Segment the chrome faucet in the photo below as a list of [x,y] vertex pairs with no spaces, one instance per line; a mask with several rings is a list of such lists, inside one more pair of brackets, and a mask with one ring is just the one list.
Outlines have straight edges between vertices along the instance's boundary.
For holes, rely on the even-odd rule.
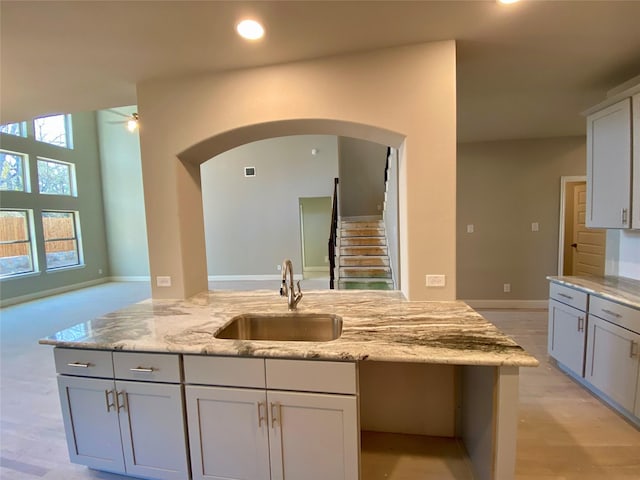
[[[287,296],[288,302],[288,309],[291,311],[295,310],[298,303],[303,296],[300,287],[300,281],[297,282],[298,292],[295,294],[294,287],[294,279],[292,263],[290,259],[284,259],[282,266],[282,284],[280,290],[280,296]],[[287,275],[289,275],[289,282],[287,285]]]

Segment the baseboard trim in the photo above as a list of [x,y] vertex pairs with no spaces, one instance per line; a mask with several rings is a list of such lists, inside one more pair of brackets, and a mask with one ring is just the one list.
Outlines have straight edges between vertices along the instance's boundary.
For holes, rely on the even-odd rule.
[[462,300],[474,309],[548,309],[548,299],[543,300]]
[[113,277],[109,277],[110,281],[117,282],[150,282],[152,277],[148,276],[111,276]]
[[[282,280],[282,274],[262,274],[260,275],[208,275],[208,281],[252,281],[259,280],[257,281],[270,280]],[[294,274],[294,280],[303,280],[303,276],[300,274]]]
[[50,296],[68,292],[101,284],[111,281],[108,277],[103,278],[79,283],[78,283],[41,291],[33,293],[10,298],[4,299],[0,299],[0,307],[5,307],[38,299]]

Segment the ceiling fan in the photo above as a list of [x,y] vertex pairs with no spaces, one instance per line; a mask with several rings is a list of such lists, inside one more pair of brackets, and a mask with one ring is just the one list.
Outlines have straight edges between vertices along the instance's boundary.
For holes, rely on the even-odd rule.
[[126,124],[129,131],[132,132],[136,131],[139,127],[139,114],[136,112],[134,112],[129,115],[123,113],[112,109],[107,109],[107,111],[125,118],[120,121],[110,121],[107,123],[116,124]]

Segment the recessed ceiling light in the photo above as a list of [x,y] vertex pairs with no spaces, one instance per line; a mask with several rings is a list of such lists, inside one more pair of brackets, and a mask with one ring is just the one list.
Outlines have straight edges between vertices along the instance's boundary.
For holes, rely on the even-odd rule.
[[240,36],[246,39],[251,40],[258,40],[264,36],[264,29],[261,24],[254,20],[247,19],[240,22],[236,25],[236,30]]
[[520,0],[496,0],[499,2],[497,3],[506,4],[511,4],[516,3]]

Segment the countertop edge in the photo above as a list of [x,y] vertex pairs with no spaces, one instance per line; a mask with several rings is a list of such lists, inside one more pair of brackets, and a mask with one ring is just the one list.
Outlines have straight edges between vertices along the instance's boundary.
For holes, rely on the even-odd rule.
[[[604,281],[596,278],[590,279],[579,277],[574,278],[555,276],[547,276],[546,279],[555,283],[571,287],[589,294],[613,301],[622,305],[637,309],[640,309],[640,294],[637,301],[622,295],[599,289],[597,283]],[[594,283],[594,286],[585,285],[585,283]],[[607,287],[603,285],[601,288],[616,288],[614,287]]]

